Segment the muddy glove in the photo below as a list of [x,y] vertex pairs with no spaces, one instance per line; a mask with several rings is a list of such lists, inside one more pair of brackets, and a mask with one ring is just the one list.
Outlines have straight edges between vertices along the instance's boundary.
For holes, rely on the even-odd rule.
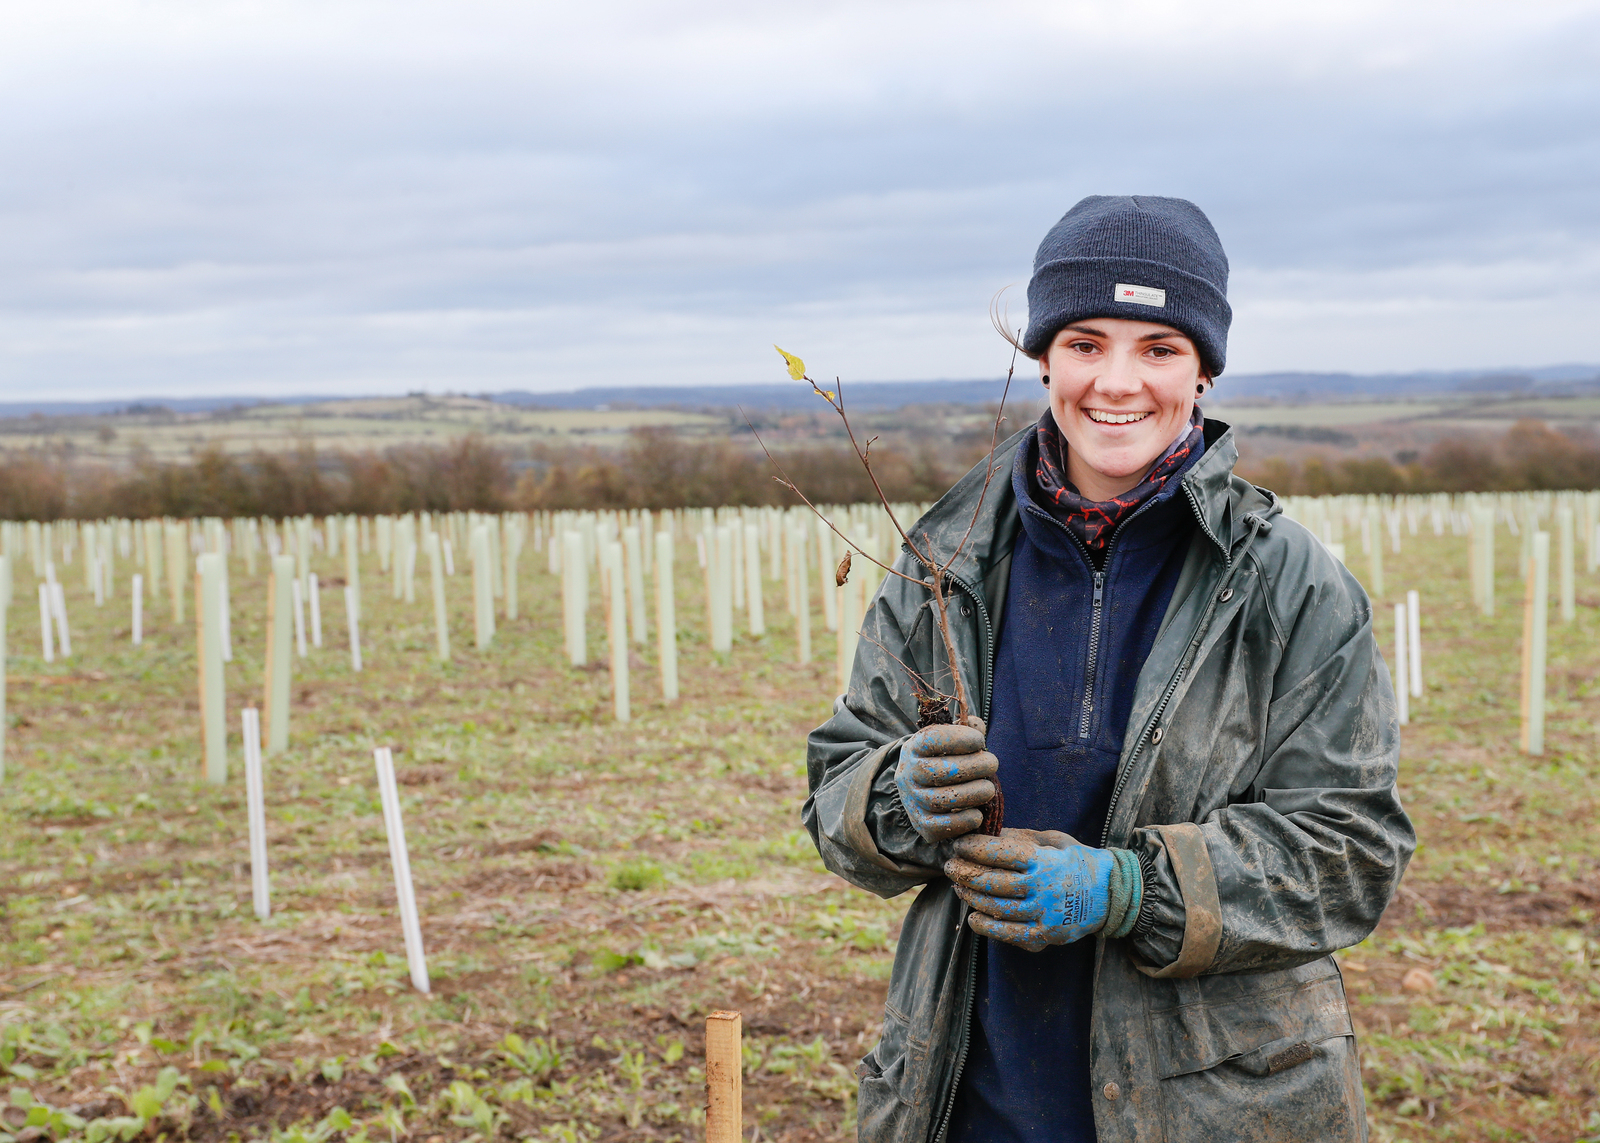
[[960,898],[972,908],[968,924],[977,934],[1037,952],[1048,945],[1064,945],[1103,930],[1111,937],[1126,936],[1136,921],[1142,899],[1142,876],[1137,857],[1131,850],[1089,848],[1062,832],[1004,829],[999,837],[965,836],[953,843],[956,856],[945,863],[945,871]]
[[984,733],[972,725],[931,725],[916,732],[902,744],[895,778],[900,798],[914,829],[929,843],[938,845],[977,829],[983,822],[982,808],[995,796],[996,786],[991,780],[998,771],[998,758],[986,751]]

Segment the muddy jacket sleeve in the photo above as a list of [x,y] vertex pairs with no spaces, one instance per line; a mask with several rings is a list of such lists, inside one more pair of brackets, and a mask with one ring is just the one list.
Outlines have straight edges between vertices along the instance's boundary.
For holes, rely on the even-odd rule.
[[[827,868],[853,884],[888,898],[941,875],[938,851],[913,830],[893,781],[901,742],[915,730],[915,699],[911,681],[902,665],[924,673],[934,651],[928,640],[927,593],[891,575],[867,612],[847,693],[835,701],[833,717],[809,735],[807,757],[809,793],[801,814]],[[902,556],[902,571],[914,567]]]
[[1169,966],[1188,957],[1186,975],[1293,967],[1359,942],[1375,928],[1415,848],[1415,835],[1396,792],[1399,735],[1394,694],[1374,637],[1371,605],[1358,583],[1318,545],[1277,566],[1261,568],[1261,581],[1280,648],[1269,691],[1243,703],[1254,742],[1240,741],[1240,752],[1253,751],[1260,764],[1239,769],[1226,803],[1187,825],[1137,829],[1133,839],[1146,867],[1147,912],[1134,948],[1148,963]]

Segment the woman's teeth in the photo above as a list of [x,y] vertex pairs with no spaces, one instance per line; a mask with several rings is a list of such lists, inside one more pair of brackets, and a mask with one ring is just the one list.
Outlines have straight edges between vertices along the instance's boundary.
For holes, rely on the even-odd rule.
[[1099,423],[1114,424],[1124,424],[1137,422],[1151,415],[1149,412],[1127,413],[1120,414],[1104,412],[1096,410],[1086,410],[1086,414],[1090,419]]

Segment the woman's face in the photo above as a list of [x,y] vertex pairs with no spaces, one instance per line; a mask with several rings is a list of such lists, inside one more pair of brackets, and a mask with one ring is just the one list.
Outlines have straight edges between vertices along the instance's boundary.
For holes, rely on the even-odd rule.
[[1067,476],[1083,496],[1095,501],[1105,501],[1136,486],[1157,458],[1176,440],[1191,416],[1203,370],[1197,349],[1187,336],[1163,324],[1120,319],[1090,318],[1061,329],[1040,363],[1041,376],[1048,377],[1051,412],[1067,443]]

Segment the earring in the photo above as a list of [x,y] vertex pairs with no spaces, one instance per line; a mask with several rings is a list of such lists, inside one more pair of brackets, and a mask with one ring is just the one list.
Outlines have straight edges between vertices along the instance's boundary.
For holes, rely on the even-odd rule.
[[1041,381],[1042,385],[1048,388],[1050,382],[1050,378],[1048,374],[1043,374],[1041,377]]
[[1198,384],[1196,394],[1197,398],[1203,397],[1207,387],[1203,384]]

